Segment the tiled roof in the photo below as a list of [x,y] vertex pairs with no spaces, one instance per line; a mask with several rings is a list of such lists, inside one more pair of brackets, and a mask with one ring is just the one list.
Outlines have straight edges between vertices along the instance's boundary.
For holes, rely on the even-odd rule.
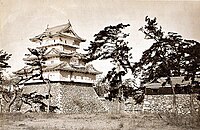
[[33,42],[41,41],[45,38],[52,38],[54,36],[66,36],[73,37],[83,42],[87,40],[83,39],[76,34],[72,28],[71,23],[70,25],[70,21],[69,23],[53,27],[49,28],[46,29],[45,32],[44,32],[41,34],[34,37],[35,38],[31,38],[29,39]]
[[54,34],[59,32],[63,32],[67,30],[72,26],[70,25],[72,24],[68,23],[66,24],[65,24],[53,27],[49,28],[46,29],[45,32]]
[[[93,67],[93,65],[89,64],[91,65],[82,66],[84,65],[76,65],[68,64],[67,62],[63,62],[63,63],[51,65],[52,66],[47,66],[43,67],[43,71],[51,71],[56,70],[69,71],[78,72],[87,73],[96,74],[100,74],[103,72],[100,72]],[[18,74],[24,74],[25,72],[27,73],[31,73],[34,68],[32,67],[25,67],[13,73]]]
[[24,66],[26,67],[24,67],[21,69],[14,72],[12,73],[16,74],[20,74],[19,75],[23,74],[27,74],[32,73],[35,68],[36,70],[36,67]]
[[71,47],[72,48],[77,48],[78,50],[79,46],[77,45],[72,44],[74,45],[71,44],[65,44],[61,42],[59,43],[52,44],[46,45],[41,46],[43,47],[38,47],[36,48],[49,47],[58,46],[58,45]]
[[92,66],[94,65],[89,64],[91,65],[82,66],[84,65],[75,65],[69,64],[66,62],[64,62],[56,66],[49,66],[44,69],[44,71],[55,70],[71,71],[78,72],[89,73],[96,74],[100,74],[102,73],[98,71]]
[[[86,59],[86,58],[83,54],[73,51],[75,52],[67,52],[58,50],[58,49],[53,48],[51,49],[45,53],[44,57],[48,58],[51,57],[55,56],[64,57],[78,57],[80,59]],[[23,58],[23,60],[28,61],[36,60],[38,58],[35,56],[31,55],[27,56],[29,57]]]
[[[166,77],[161,77],[163,78],[158,79],[156,83],[149,83],[145,84],[146,88],[158,89],[160,86],[161,88],[163,83],[166,82],[167,77],[166,79]],[[182,86],[188,85],[190,83],[190,79],[189,81],[185,81],[184,78],[184,76],[179,76],[181,77],[171,77],[172,83],[175,87],[176,84],[178,84]],[[163,87],[172,87],[168,84],[167,84]],[[200,78],[195,79],[198,81],[200,81]]]

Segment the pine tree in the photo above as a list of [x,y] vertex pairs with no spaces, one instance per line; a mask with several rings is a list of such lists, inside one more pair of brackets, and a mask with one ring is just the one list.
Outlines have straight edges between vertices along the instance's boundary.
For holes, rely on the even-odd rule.
[[113,69],[109,71],[103,81],[107,81],[109,83],[110,89],[109,88],[110,95],[109,99],[115,98],[119,98],[119,100],[122,100],[123,94],[122,96],[123,91],[122,84],[122,77],[126,75],[128,73],[128,69],[131,69],[132,73],[134,71],[132,68],[130,60],[132,58],[132,54],[130,53],[131,47],[128,47],[128,43],[124,40],[130,35],[125,33],[122,30],[131,25],[127,24],[126,25],[121,23],[115,26],[110,26],[106,27],[98,33],[94,35],[94,41],[90,41],[90,46],[84,51],[87,51],[86,58],[87,56],[87,62],[93,61],[98,59],[100,60],[104,60],[109,59],[111,63],[113,63],[115,67],[113,67]]

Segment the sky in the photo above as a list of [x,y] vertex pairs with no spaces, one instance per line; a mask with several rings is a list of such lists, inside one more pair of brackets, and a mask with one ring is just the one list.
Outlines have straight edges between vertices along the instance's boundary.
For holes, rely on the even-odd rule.
[[[151,45],[151,41],[145,40],[142,32],[138,31],[139,28],[145,25],[145,16],[148,16],[152,18],[157,17],[157,21],[163,28],[164,32],[177,32],[187,39],[192,39],[200,41],[200,1],[189,1],[185,2],[181,1],[145,1],[123,0],[0,0],[0,49],[12,54],[12,58],[8,61],[12,68],[7,71],[14,71],[21,68],[25,65],[23,61],[24,54],[28,52],[27,47],[36,47],[36,43],[29,41],[29,39],[45,31],[46,28],[68,23],[69,19],[73,28],[78,35],[86,40],[86,42],[82,43],[79,51],[82,52],[82,48],[87,48],[89,44],[93,39],[93,36],[105,27],[111,25],[116,25],[120,23],[128,24],[132,25],[124,31],[131,34],[127,39],[129,46],[133,48],[131,52],[133,55],[133,61],[138,61],[145,50]],[[92,63],[96,69],[105,73],[111,68],[111,64],[108,62],[96,61]]]

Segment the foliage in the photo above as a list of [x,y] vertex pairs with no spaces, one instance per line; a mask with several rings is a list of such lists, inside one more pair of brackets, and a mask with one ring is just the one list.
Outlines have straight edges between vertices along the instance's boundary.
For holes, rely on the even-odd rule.
[[[129,98],[129,97],[133,97],[136,101],[136,102],[141,103],[141,101],[137,101],[138,98],[135,98],[138,96],[139,97],[142,95],[140,94],[144,92],[143,91],[139,86],[139,89],[136,85],[135,81],[132,79],[125,79],[125,81],[124,79],[120,85],[120,90],[122,91],[118,91],[118,89],[111,87],[108,89],[107,88],[107,92],[106,94],[108,95],[105,95],[105,98],[111,101],[113,98],[118,97],[119,97],[120,101],[123,100],[125,100]],[[121,95],[121,97],[117,96],[120,95]]]
[[145,35],[145,39],[150,39],[155,41],[150,48],[143,52],[142,58],[140,60],[139,65],[141,68],[143,75],[142,75],[144,82],[149,82],[154,81],[161,77],[167,77],[180,76],[181,74],[181,70],[183,66],[183,59],[182,54],[183,56],[184,45],[183,41],[182,36],[176,33],[170,32],[166,35],[165,36],[163,30],[162,32],[162,27],[158,27],[157,25],[156,18],[152,19],[148,18],[148,15],[145,19],[145,20],[148,24],[138,30],[142,31]]
[[110,99],[120,97],[121,99],[122,93],[124,85],[122,85],[122,77],[126,75],[128,73],[128,69],[130,69],[134,73],[134,69],[131,65],[130,59],[132,58],[132,54],[130,53],[131,47],[128,47],[128,43],[124,40],[130,35],[125,33],[122,30],[131,25],[127,24],[126,25],[121,23],[115,26],[110,26],[106,27],[98,33],[94,35],[94,41],[91,41],[89,46],[88,49],[84,49],[87,51],[86,58],[87,56],[87,62],[93,61],[98,59],[100,60],[104,60],[109,59],[115,66],[112,70],[108,72],[103,81],[104,82],[108,81],[110,88],[109,90],[110,94]]
[[[27,78],[30,79],[39,77],[38,79],[43,81],[44,82],[48,85],[48,95],[45,96],[40,94],[36,94],[36,92],[33,92],[25,94],[22,95],[23,102],[31,106],[32,109],[34,103],[35,104],[39,104],[40,108],[41,111],[44,112],[46,107],[48,108],[47,111],[48,112],[54,112],[55,109],[59,109],[58,107],[54,106],[50,106],[50,101],[51,93],[50,95],[51,88],[49,79],[44,79],[43,74],[43,69],[45,65],[46,57],[45,58],[45,53],[47,49],[46,47],[43,47],[39,48],[35,48],[37,49],[32,48],[28,48],[31,54],[25,54],[28,56],[32,55],[36,57],[36,59],[34,60],[27,60],[26,64],[30,66],[32,70],[30,71],[32,72],[31,77]],[[43,100],[46,99],[48,100],[48,105],[45,104]],[[27,73],[26,76],[28,75]]]
[[126,45],[129,43],[124,41],[124,39],[130,34],[126,34],[122,32],[122,29],[124,29],[129,26],[130,26],[129,24],[125,25],[123,24],[119,24],[115,26],[110,26],[106,27],[97,34],[94,35],[95,38],[94,41],[91,41],[90,45],[87,50],[86,48],[85,50],[88,51],[87,56],[89,56],[88,61],[90,61],[98,59],[111,59],[113,63],[120,62],[121,64],[122,65],[129,65],[128,60],[131,55],[132,54],[128,54],[131,48]]
[[[46,112],[46,109],[45,109],[47,106],[45,102],[44,104],[44,100],[45,100],[49,99],[49,95],[45,95],[37,94],[37,92],[33,92],[29,93],[26,93],[22,94],[21,98],[23,102],[24,103],[30,106],[32,108],[26,112],[39,112],[36,110],[34,110],[34,106],[36,103],[38,107],[39,105],[39,111],[44,112]],[[57,109],[59,110],[60,109],[56,106],[50,106],[50,112],[55,112],[56,108]],[[52,97],[51,94],[50,96]]]
[[[22,85],[27,81],[35,77],[37,77],[40,75],[38,74],[34,74],[29,77],[19,76],[14,76],[6,78],[7,77],[1,78],[2,83],[0,87],[2,97],[3,101],[5,104],[5,111],[10,112],[12,106],[17,105],[18,108],[15,109],[18,111],[21,109],[21,105],[20,105],[22,100],[21,99],[21,93],[23,88],[20,87],[20,85]],[[6,52],[1,51],[0,62],[1,62],[0,64],[1,70],[5,68],[6,68],[10,67],[6,61],[10,59],[11,54],[7,54]],[[38,56],[38,61],[40,58],[40,57],[43,52],[43,50],[39,52],[39,53],[35,51],[35,52],[30,49],[30,50]],[[33,64],[31,65],[35,65],[37,64]],[[38,65],[40,65],[39,63]],[[17,102],[18,101],[20,102]]]
[[[5,69],[10,67],[10,66],[7,62],[10,58],[11,56],[12,55],[5,52],[2,50],[0,50],[0,92],[2,96],[2,98],[6,103],[7,106],[6,111],[10,111],[10,106],[12,105],[16,98],[17,93],[18,92],[14,89],[14,91],[11,90],[11,84],[13,87],[14,88],[16,87],[12,85],[15,85],[13,83],[13,82],[7,80],[6,77],[3,77],[2,72]],[[0,105],[2,106],[2,101]],[[2,112],[2,109],[1,110]]]
[[[32,72],[35,71],[39,70],[39,72],[38,72],[34,74],[33,73],[31,78],[36,77],[41,77],[38,79],[43,80],[44,80],[43,75],[43,69],[42,69],[45,63],[44,60],[45,62],[46,58],[44,55],[47,49],[48,48],[43,47],[41,48],[32,49],[34,48],[28,48],[28,49],[32,55],[37,57],[37,59],[32,61],[32,59],[30,62],[30,60],[25,63],[30,66],[31,66],[31,69],[33,69]],[[30,56],[30,54],[25,54],[28,56]]]
[[[192,40],[184,40],[181,35],[177,33],[169,32],[166,35],[160,26],[159,28],[157,23],[156,18],[152,19],[151,20],[147,15],[146,19],[145,17],[146,25],[138,30],[142,31],[145,35],[145,39],[149,39],[153,41],[155,41],[154,42],[150,48],[143,52],[142,58],[141,58],[139,63],[137,63],[142,74],[143,83],[151,82],[155,82],[158,79],[162,77],[167,77],[166,81],[161,85],[164,86],[168,83],[171,86],[173,94],[173,112],[177,112],[176,109],[176,104],[175,87],[181,85],[174,85],[172,82],[171,77],[178,76],[184,76],[185,80],[189,80],[192,82],[188,86],[184,86],[184,90],[187,90],[186,93],[194,93],[193,87],[195,82],[195,86],[199,86],[199,82],[195,81],[200,68],[200,63],[199,56],[200,56],[198,52],[200,49],[200,43],[196,41]],[[193,98],[191,95],[191,108],[193,111]]]
[[181,63],[180,56],[182,53],[181,54],[179,50],[181,50],[182,46],[181,47],[182,40],[182,36],[178,35],[177,33],[173,33],[169,32],[168,35],[164,36],[164,32],[162,31],[162,27],[158,27],[157,24],[156,18],[152,19],[148,18],[148,16],[146,16],[145,20],[147,24],[143,27],[138,30],[142,31],[145,35],[145,39],[150,39],[154,41],[154,42],[150,48],[143,52],[142,58],[140,59],[139,66],[142,72],[142,75],[143,83],[150,82],[154,82],[158,79],[162,77],[167,77],[166,82],[162,83],[163,87],[167,82],[171,86],[173,94],[173,107],[172,111],[177,113],[176,108],[176,99],[174,86],[172,83],[171,77],[176,76],[180,76],[180,69]]
[[154,42],[150,48],[143,52],[142,58],[141,58],[139,63],[138,63],[143,74],[143,78],[144,82],[151,82],[156,80],[161,77],[168,77],[167,82],[169,83],[171,79],[170,78],[170,77],[179,76],[185,76],[185,80],[193,79],[192,80],[193,83],[194,81],[196,76],[200,69],[200,56],[198,52],[200,49],[200,43],[196,41],[192,40],[184,40],[181,35],[177,33],[169,32],[166,34],[162,31],[162,27],[158,27],[157,23],[156,18],[152,19],[148,18],[148,15],[145,19],[146,23],[148,24],[138,30],[142,31],[145,35],[145,39],[149,39],[154,40]]
[[199,52],[200,48],[200,43],[196,41],[192,40],[184,40],[185,47],[184,50],[184,66],[185,64],[184,72],[185,77],[186,75],[186,80],[190,78],[191,78],[192,83],[194,84],[195,82],[195,78],[198,74],[199,71],[200,73],[200,56]]
[[100,81],[99,79],[95,85],[95,88],[94,88],[96,92],[99,97],[104,97],[104,94],[108,93],[109,89],[109,84],[107,82],[103,82],[103,79],[100,79]]
[[[16,105],[16,101],[19,97],[22,91],[21,87],[20,89],[18,82],[19,83],[21,79],[20,79],[16,77],[13,77],[9,78],[4,78],[2,84],[1,88],[0,86],[2,98],[5,103],[5,111],[10,112],[11,110],[11,105],[12,107],[15,103]],[[16,110],[18,111],[20,109],[20,105],[17,105],[17,106]],[[1,106],[3,103],[2,101],[2,103]]]
[[[35,93],[37,92],[25,93],[22,94],[23,87],[19,87],[22,85],[22,86],[28,81],[34,78],[37,78],[46,82],[48,83],[50,82],[45,80],[42,75],[43,73],[42,67],[43,68],[46,58],[45,59],[44,54],[46,50],[46,48],[40,48],[34,49],[28,48],[28,49],[32,55],[36,56],[36,60],[29,61],[28,60],[26,64],[32,67],[29,75],[27,71],[24,71],[25,74],[21,76],[18,76],[12,77],[9,79],[4,79],[3,83],[0,89],[1,89],[2,97],[6,104],[6,111],[9,112],[11,111],[11,106],[14,106],[15,103],[18,106],[17,111],[20,111],[22,103],[29,104],[33,109],[33,104],[40,104],[41,110],[41,111],[45,111],[45,107],[47,107],[47,105],[43,102],[45,98],[46,99],[50,99],[48,98],[50,94],[45,96],[38,94]],[[49,109],[52,113],[55,109],[59,109],[57,107],[53,106],[49,106]],[[1,57],[5,57],[4,59],[8,60],[10,55],[9,55],[6,53],[3,54],[5,55]],[[26,54],[26,56],[30,56],[30,54]],[[36,73],[32,73],[35,71],[37,71]],[[4,64],[7,66],[8,66],[8,64]],[[19,100],[18,104],[17,101],[17,100]],[[7,55],[7,59],[6,57]]]
[[0,50],[0,83],[2,80],[2,70],[6,68],[9,68],[11,66],[9,65],[8,65],[7,61],[10,59],[11,55],[12,54],[9,54],[6,52],[2,50]]
[[101,60],[110,59],[113,64],[119,64],[123,68],[126,73],[127,71],[127,69],[132,69],[131,66],[130,59],[132,58],[132,54],[130,53],[131,47],[128,47],[128,42],[125,41],[125,37],[126,39],[129,35],[130,34],[123,33],[122,30],[131,25],[128,25],[130,24],[125,25],[121,23],[115,26],[110,26],[106,27],[97,34],[94,35],[95,38],[93,42],[92,40],[88,49],[84,49],[88,52],[87,53],[86,55],[88,58],[87,62],[99,59]]
[[10,67],[7,62],[10,58],[11,56],[12,55],[5,52],[2,50],[0,50],[0,67],[1,69]]

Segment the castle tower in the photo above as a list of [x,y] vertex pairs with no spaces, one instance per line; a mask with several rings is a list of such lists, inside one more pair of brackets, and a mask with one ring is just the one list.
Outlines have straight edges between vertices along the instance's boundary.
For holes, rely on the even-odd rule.
[[[50,28],[47,28],[43,33],[29,40],[35,43],[38,43],[39,47],[46,47],[47,49],[45,56],[47,59],[45,62],[45,67],[44,65],[43,70],[44,72],[43,77],[55,82],[63,81],[64,82],[70,82],[89,83],[93,83],[96,79],[96,75],[102,73],[98,71],[91,65],[92,64],[86,65],[84,56],[76,51],[80,47],[80,43],[87,41],[80,37],[74,32],[70,23]],[[32,61],[36,59],[38,57],[35,57],[31,55],[23,60],[27,61]],[[17,72],[18,74],[22,73],[23,75],[25,67]],[[35,80],[33,81],[29,81],[32,82],[40,82]],[[30,68],[26,68],[28,73],[28,71]]]
[[[90,64],[86,64],[86,59],[83,54],[77,52],[77,48],[78,50],[81,42],[85,42],[86,40],[78,36],[74,31],[71,26],[70,22],[66,24],[48,28],[41,34],[34,37],[29,40],[32,42],[38,44],[38,47],[46,47],[47,50],[44,56],[47,59],[43,68],[43,77],[50,80],[52,100],[50,105],[58,106],[60,109],[60,113],[68,113],[91,112],[99,112],[105,110],[93,88],[93,84],[96,79],[96,75],[101,74],[102,73],[97,70]],[[24,93],[32,92],[36,91],[37,93],[44,94],[48,92],[48,86],[41,80],[33,80],[28,81],[25,85],[24,89]],[[24,76],[24,72],[29,73],[32,69],[29,67],[24,67],[24,68],[14,73]],[[34,55],[30,55],[22,60],[31,61],[36,60],[37,57],[32,56]]]

